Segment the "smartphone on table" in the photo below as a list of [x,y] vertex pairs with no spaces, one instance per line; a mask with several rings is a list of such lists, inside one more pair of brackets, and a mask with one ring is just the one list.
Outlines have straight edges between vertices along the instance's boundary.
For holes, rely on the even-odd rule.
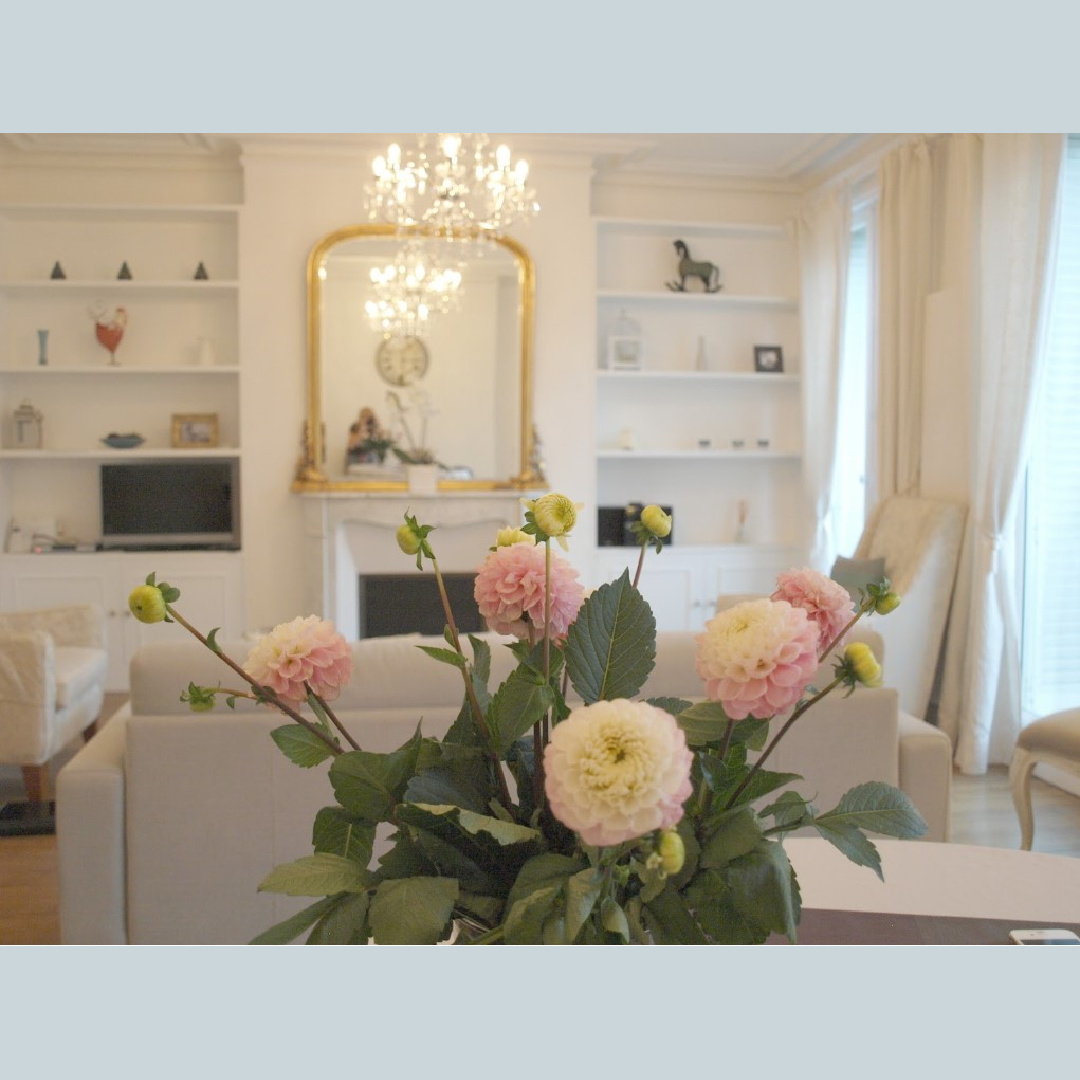
[[1075,933],[1065,929],[1049,928],[1047,929],[1022,929],[1014,930],[1009,933],[1009,939],[1011,944],[1032,945],[1080,945],[1080,937]]

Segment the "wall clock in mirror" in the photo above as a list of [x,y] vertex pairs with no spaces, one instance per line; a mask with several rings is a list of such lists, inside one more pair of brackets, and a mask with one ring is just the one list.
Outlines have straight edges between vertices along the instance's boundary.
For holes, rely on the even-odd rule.
[[429,356],[427,348],[420,338],[413,336],[393,336],[382,341],[376,351],[375,363],[379,375],[388,383],[394,386],[403,386],[410,385],[420,379],[426,374],[429,364]]

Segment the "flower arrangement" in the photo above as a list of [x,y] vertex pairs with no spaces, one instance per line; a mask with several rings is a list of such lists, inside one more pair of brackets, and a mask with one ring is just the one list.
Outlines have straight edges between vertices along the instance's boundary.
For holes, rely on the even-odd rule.
[[[838,688],[880,683],[881,670],[868,647],[843,638],[861,615],[888,612],[900,602],[885,579],[853,601],[841,587],[808,568],[782,574],[771,597],[737,605],[713,617],[696,643],[705,700],[637,699],[657,655],[654,615],[636,587],[648,548],[660,552],[672,520],[657,506],[646,506],[634,528],[641,545],[636,569],[586,596],[573,569],[552,547],[566,544],[580,507],[559,494],[527,501],[524,525],[500,531],[476,575],[475,598],[490,627],[510,636],[516,667],[499,687],[490,686],[490,645],[473,634],[463,643],[450,609],[428,527],[407,513],[396,542],[421,570],[430,565],[446,611],[445,647],[420,646],[434,660],[457,668],[464,684],[461,711],[443,739],[416,734],[391,754],[364,752],[330,706],[350,676],[351,648],[331,625],[313,615],[280,625],[256,644],[241,667],[176,611],[177,590],[151,576],[130,595],[130,609],[144,623],[175,619],[221,657],[246,684],[243,690],[190,685],[184,697],[199,712],[244,694],[282,713],[290,721],[271,733],[280,750],[302,768],[330,761],[329,778],[336,802],[315,816],[312,855],[272,869],[259,889],[315,898],[312,905],[257,937],[256,943],[286,943],[309,931],[309,942],[433,943],[451,938],[469,943],[759,943],[775,932],[795,941],[800,915],[799,889],[782,844],[786,833],[807,826],[881,877],[880,858],[866,831],[915,838],[926,826],[903,792],[879,782],[860,784],[824,814],[790,787],[799,776],[764,768],[774,747],[814,704]],[[394,846],[371,866],[375,829],[389,822]]]

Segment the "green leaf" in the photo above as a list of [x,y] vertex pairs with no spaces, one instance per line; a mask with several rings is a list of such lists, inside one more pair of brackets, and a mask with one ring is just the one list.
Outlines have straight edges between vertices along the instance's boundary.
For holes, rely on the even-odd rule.
[[690,708],[692,703],[688,700],[674,697],[654,697],[646,699],[646,703],[650,704],[667,712],[677,719],[681,713]]
[[602,925],[605,931],[619,935],[624,941],[628,942],[630,937],[629,923],[625,911],[612,897],[606,897],[602,902],[600,912]]
[[540,721],[554,700],[551,689],[538,677],[527,669],[520,667],[514,670],[493,696],[488,713],[488,721],[498,753],[502,756],[506,754],[514,742]]
[[536,889],[511,905],[507,905],[508,914],[506,919],[504,940],[509,944],[542,944],[544,923],[563,888],[561,883]]
[[439,877],[413,877],[404,879],[384,881],[378,887],[371,902],[368,914],[373,937],[378,944],[433,944],[447,936],[446,931],[452,917],[453,908],[459,894],[459,885],[455,879]]
[[643,906],[642,910],[647,925],[657,944],[708,944],[708,939],[696,921],[681,894],[669,886],[658,896]]
[[420,772],[409,780],[404,793],[404,801],[408,803],[443,805],[455,805],[481,814],[486,813],[491,798],[497,794],[497,787],[492,777],[488,761],[478,755],[471,760],[444,767],[430,768]]
[[686,899],[703,929],[713,943],[730,945],[739,944],[762,944],[768,936],[769,931],[748,918],[734,906],[731,890],[717,871],[709,870],[700,874],[686,891]]
[[466,667],[466,660],[462,655],[451,649],[445,649],[428,646],[416,646],[422,651],[433,658],[441,662],[463,669]]
[[331,756],[332,752],[329,746],[321,739],[308,729],[299,724],[286,724],[271,731],[271,738],[286,757],[295,764],[303,768],[310,768],[319,764]]
[[732,861],[723,868],[721,875],[731,891],[732,904],[747,920],[768,930],[782,933],[794,941],[799,920],[800,908],[798,893],[790,864],[781,843],[765,841],[759,848]]
[[314,926],[306,942],[310,945],[366,945],[371,934],[366,920],[370,902],[370,895],[366,891],[361,893],[348,893],[332,899],[337,901],[334,905]]
[[275,867],[258,886],[258,891],[276,892],[291,896],[330,896],[341,891],[358,892],[368,888],[369,876],[365,868],[353,861],[334,854],[321,852]]
[[565,890],[565,934],[567,943],[572,943],[588,919],[600,895],[603,880],[601,870],[591,867],[575,874],[567,880]]
[[323,807],[317,812],[314,823],[312,841],[315,852],[324,852],[339,855],[366,867],[371,859],[376,827],[358,817],[350,815],[340,806]]
[[907,795],[893,786],[877,781],[871,781],[855,787],[843,795],[837,807],[818,817],[815,824],[820,828],[823,822],[831,829],[840,825],[850,825],[873,832],[905,839],[919,838],[927,831],[927,825]]
[[802,779],[801,774],[772,772],[763,769],[753,774],[748,784],[740,794],[736,805],[748,804],[792,782]]
[[630,583],[628,569],[614,582],[603,585],[588,597],[570,627],[564,650],[572,686],[586,704],[619,698],[635,698],[655,664],[655,645],[656,625],[652,610],[638,591]]
[[692,746],[721,741],[726,734],[730,721],[721,703],[708,701],[691,705],[677,714],[676,719],[687,740],[688,744]]
[[396,878],[436,876],[439,867],[417,841],[405,833],[399,831],[392,835],[393,846],[379,857],[379,870],[372,876],[378,881]]
[[739,806],[710,820],[711,837],[701,846],[700,865],[704,868],[715,868],[723,866],[756,848],[762,840],[763,830],[752,808],[748,806]]
[[778,799],[768,806],[758,811],[760,817],[772,816],[776,825],[787,830],[793,830],[812,823],[813,814],[809,803],[804,797],[793,791],[786,791],[780,795]]
[[221,653],[221,649],[216,640],[216,636],[219,632],[221,628],[217,627],[210,630],[206,635],[206,644],[208,648],[217,653]]
[[386,755],[362,751],[352,751],[336,756],[330,768],[330,779],[337,801],[350,813],[374,823],[390,819],[393,809],[403,798],[407,783],[414,773],[422,741],[419,724],[415,736],[398,749]]
[[853,863],[870,868],[876,873],[880,880],[884,880],[881,864],[880,853],[870,839],[855,824],[842,822],[827,822],[822,825],[820,819],[812,819],[807,823],[817,828],[821,836],[843,853]]
[[284,945],[294,940],[310,926],[315,923],[338,903],[340,896],[335,895],[321,899],[294,915],[276,924],[250,941],[251,945]]
[[586,861],[580,857],[571,857],[553,852],[545,852],[531,858],[521,867],[507,896],[507,911],[519,901],[541,888],[561,883],[574,874],[588,867]]

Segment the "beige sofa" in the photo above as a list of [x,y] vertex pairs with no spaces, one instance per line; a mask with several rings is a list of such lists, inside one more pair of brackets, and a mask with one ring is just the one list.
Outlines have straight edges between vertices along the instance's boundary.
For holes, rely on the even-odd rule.
[[[131,662],[131,700],[59,774],[57,786],[61,937],[65,943],[244,943],[310,901],[256,892],[257,885],[273,866],[311,853],[311,828],[316,810],[333,802],[324,766],[304,771],[287,761],[268,734],[283,718],[242,701],[236,710],[194,715],[178,699],[189,682],[231,685],[232,673],[195,642],[154,644],[140,649]],[[895,691],[859,689],[847,699],[836,692],[809,712],[770,758],[770,768],[799,772],[806,778],[796,787],[826,810],[849,788],[872,778],[896,784],[908,793],[929,823],[928,839],[947,839],[952,752],[947,737],[927,724],[899,715]],[[462,691],[459,672],[420,653],[416,643],[442,644],[442,639],[403,638],[368,639],[354,644],[355,675],[334,709],[366,750],[384,752],[398,747],[421,724],[425,734],[443,734],[456,715]],[[694,670],[694,641],[691,633],[661,633],[657,663],[643,694],[701,697],[701,684]],[[495,635],[484,635],[493,645],[493,684],[509,672],[513,659]],[[248,646],[226,646],[231,656],[243,658]]]

